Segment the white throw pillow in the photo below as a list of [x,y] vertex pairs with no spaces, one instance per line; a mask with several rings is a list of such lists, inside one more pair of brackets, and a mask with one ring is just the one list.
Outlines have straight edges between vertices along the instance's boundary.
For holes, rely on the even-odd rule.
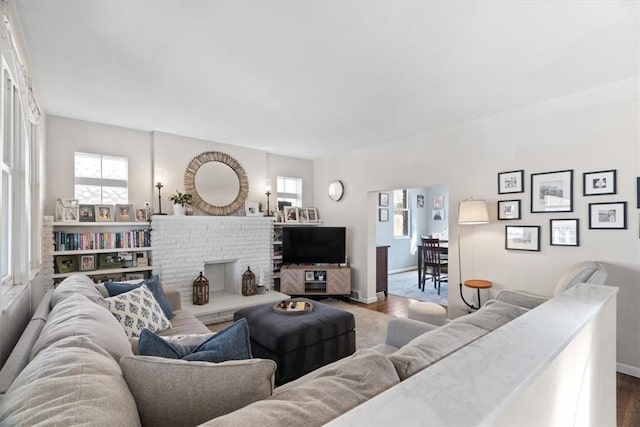
[[171,324],[163,312],[154,296],[147,287],[144,285],[131,291],[112,297],[106,299],[109,309],[119,322],[129,337],[138,337],[140,333],[143,329],[148,329],[154,332],[162,331],[171,327]]

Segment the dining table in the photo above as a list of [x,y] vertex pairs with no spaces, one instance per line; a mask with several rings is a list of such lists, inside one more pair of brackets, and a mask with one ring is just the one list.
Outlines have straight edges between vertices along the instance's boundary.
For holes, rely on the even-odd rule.
[[[423,288],[424,281],[423,274],[423,253],[422,244],[421,242],[416,245],[418,256],[418,287]],[[448,259],[448,246],[449,240],[439,240],[439,246],[438,248],[441,254],[442,259]]]

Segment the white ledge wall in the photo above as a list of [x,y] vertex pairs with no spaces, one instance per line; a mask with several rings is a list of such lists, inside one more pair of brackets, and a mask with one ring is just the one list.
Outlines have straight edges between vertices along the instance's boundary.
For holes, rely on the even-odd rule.
[[230,273],[235,282],[232,286],[237,294],[241,294],[241,278],[248,265],[257,276],[262,268],[265,283],[272,283],[272,250],[271,245],[273,229],[272,218],[256,217],[184,216],[153,216],[151,237],[153,250],[152,257],[153,273],[159,275],[163,284],[180,292],[183,304],[191,302],[193,282],[200,271],[204,271],[204,263],[232,259],[238,261],[233,264],[234,271]]
[[436,426],[616,426],[616,287],[580,284],[488,334],[331,422],[332,426],[380,425],[417,426],[431,425]]

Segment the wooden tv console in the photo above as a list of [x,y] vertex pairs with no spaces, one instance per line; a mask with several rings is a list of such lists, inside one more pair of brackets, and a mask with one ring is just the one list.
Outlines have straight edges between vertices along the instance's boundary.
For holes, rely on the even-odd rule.
[[343,295],[349,298],[351,291],[351,271],[350,267],[330,266],[298,265],[282,266],[281,273],[280,292],[291,295]]

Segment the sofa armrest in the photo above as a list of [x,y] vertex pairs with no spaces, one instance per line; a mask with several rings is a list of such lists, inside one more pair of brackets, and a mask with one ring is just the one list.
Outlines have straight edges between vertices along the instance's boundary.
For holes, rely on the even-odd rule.
[[506,289],[502,289],[504,290],[499,291],[494,300],[505,302],[514,305],[529,309],[532,309],[545,302],[550,298],[538,295],[521,291],[517,291]]
[[405,345],[413,339],[421,335],[426,332],[437,329],[439,327],[434,325],[412,319],[396,318],[388,322],[387,329],[386,344],[394,347],[399,348]]
[[175,311],[181,310],[181,300],[179,291],[169,288],[163,288],[164,292],[171,305],[172,310]]

